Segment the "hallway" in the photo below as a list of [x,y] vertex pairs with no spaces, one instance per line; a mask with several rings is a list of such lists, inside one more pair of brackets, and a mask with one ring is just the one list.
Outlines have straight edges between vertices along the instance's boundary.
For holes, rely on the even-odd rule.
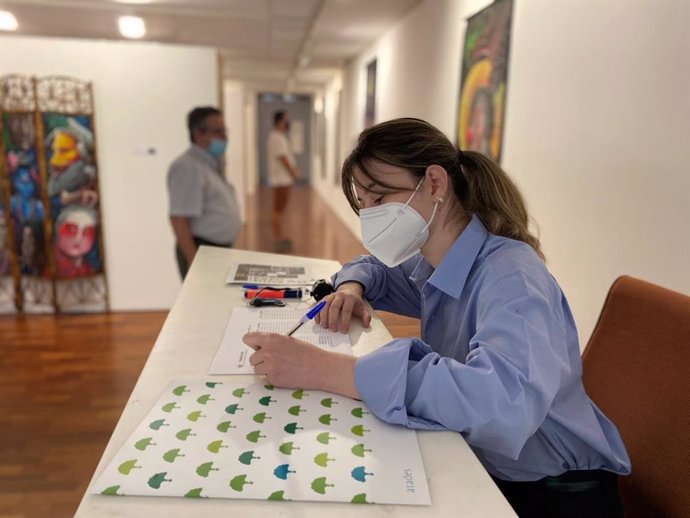
[[[2,420],[0,433],[0,517],[7,518],[46,516],[53,518],[72,516],[75,511],[166,317],[166,311],[54,316],[5,316],[0,318],[0,341],[3,350],[0,359],[0,413]],[[333,259],[344,262],[365,251],[359,241],[341,222],[325,203],[308,186],[294,190],[285,227],[291,229],[295,255]],[[247,201],[248,219],[236,247],[268,252],[272,251],[269,226],[270,191],[263,189]],[[406,336],[420,333],[417,321],[388,314],[380,314],[393,336]]]

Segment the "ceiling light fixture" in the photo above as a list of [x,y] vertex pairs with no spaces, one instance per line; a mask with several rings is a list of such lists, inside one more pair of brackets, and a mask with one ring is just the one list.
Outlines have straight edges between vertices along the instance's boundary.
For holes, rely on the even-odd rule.
[[118,24],[121,35],[127,38],[138,39],[143,37],[146,33],[146,28],[144,20],[142,18],[134,16],[123,16],[118,19]]
[[0,11],[0,30],[5,31],[15,31],[18,27],[18,23],[16,18],[11,12],[7,11]]

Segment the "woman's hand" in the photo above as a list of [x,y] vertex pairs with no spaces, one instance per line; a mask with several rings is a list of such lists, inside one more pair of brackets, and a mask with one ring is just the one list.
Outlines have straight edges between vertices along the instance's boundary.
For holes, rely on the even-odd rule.
[[356,282],[347,282],[338,287],[338,290],[325,298],[326,304],[322,311],[314,318],[315,322],[322,327],[335,332],[339,330],[344,333],[348,332],[352,315],[359,317],[365,327],[369,328],[371,321],[371,315],[365,304],[363,297],[363,289],[362,285]]
[[359,399],[354,380],[354,370],[355,358],[347,355],[326,351],[308,343],[288,336],[274,333],[255,332],[244,335],[243,342],[256,351],[249,358],[256,374],[265,376],[268,383],[279,387],[323,390]]

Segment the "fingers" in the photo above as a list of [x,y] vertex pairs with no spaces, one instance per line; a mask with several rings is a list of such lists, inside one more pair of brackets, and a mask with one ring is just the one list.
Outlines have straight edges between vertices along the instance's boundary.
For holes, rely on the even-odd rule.
[[345,334],[349,329],[352,312],[355,305],[353,298],[348,298],[343,304],[341,314],[341,326],[340,331]]
[[243,342],[250,347],[255,350],[282,344],[287,341],[292,340],[291,338],[281,334],[264,332],[251,332],[245,334],[242,338]]
[[341,309],[343,305],[343,296],[336,296],[331,302],[328,315],[328,328],[332,331],[337,331],[337,324],[340,317]]

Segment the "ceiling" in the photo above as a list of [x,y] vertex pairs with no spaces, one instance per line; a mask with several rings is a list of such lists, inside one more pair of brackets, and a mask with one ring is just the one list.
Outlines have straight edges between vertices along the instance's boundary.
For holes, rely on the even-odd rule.
[[144,41],[199,45],[218,47],[222,60],[224,77],[246,82],[250,87],[266,91],[290,91],[311,90],[323,86],[350,60],[403,17],[422,0],[0,0],[0,10],[10,10],[16,17],[20,26],[15,34],[26,35],[122,40],[117,27],[117,17],[128,14],[140,16],[146,20],[147,32]]

